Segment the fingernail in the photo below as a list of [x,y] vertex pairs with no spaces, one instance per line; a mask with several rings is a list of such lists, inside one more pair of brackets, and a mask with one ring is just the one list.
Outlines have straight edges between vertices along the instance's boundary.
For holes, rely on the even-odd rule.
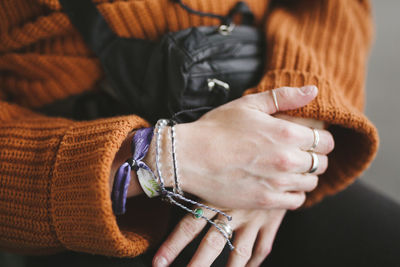
[[304,95],[309,95],[313,94],[316,89],[316,86],[312,85],[306,85],[308,86],[304,86],[300,88],[301,93]]
[[164,257],[160,256],[158,256],[155,261],[155,266],[158,267],[166,267],[168,265],[167,261]]

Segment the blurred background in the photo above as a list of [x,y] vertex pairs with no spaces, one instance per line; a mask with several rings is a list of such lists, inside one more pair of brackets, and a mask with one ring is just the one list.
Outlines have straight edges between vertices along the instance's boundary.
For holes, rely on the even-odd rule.
[[366,87],[367,96],[366,107],[366,113],[370,120],[375,124],[378,129],[380,137],[380,148],[377,157],[370,167],[364,174],[361,179],[371,185],[378,190],[390,196],[400,203],[400,112],[400,18],[399,14],[400,8],[400,0],[372,0],[376,30],[375,43],[374,43],[368,67],[368,73]]

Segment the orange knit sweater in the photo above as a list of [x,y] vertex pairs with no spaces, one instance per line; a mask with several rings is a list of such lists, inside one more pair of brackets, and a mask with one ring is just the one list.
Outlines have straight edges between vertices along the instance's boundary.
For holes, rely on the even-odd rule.
[[[110,167],[116,152],[130,130],[147,126],[147,122],[134,115],[78,122],[61,118],[50,118],[29,110],[78,93],[94,89],[103,75],[99,62],[88,49],[61,9],[57,0],[1,0],[0,5],[0,248],[23,253],[50,253],[66,249],[113,256],[137,256],[165,235],[167,218],[168,209],[165,203],[140,197],[128,200],[128,214],[115,218],[111,208],[109,181]],[[246,0],[256,15],[257,24],[264,29],[267,46],[265,75],[257,86],[245,92],[253,93],[281,86],[317,85],[320,93],[312,103],[288,114],[326,121],[336,141],[336,148],[330,156],[328,172],[321,176],[318,188],[308,195],[307,205],[313,204],[326,195],[333,194],[346,187],[365,170],[375,155],[378,145],[377,130],[363,114],[365,68],[372,35],[372,26],[369,2],[361,0],[294,0],[278,1],[270,6],[267,0]],[[218,24],[217,20],[190,15],[169,0],[95,0],[99,8],[115,32],[121,36],[157,39],[166,31],[175,31],[192,26]],[[184,0],[186,4],[198,10],[224,14],[235,4],[237,0]]]

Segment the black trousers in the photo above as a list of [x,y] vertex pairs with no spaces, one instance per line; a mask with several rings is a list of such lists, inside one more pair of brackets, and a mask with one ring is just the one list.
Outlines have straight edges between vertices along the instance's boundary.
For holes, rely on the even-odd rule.
[[[358,181],[339,194],[327,198],[311,208],[298,211],[288,211],[277,234],[271,254],[267,258],[263,265],[276,267],[293,266],[309,267],[314,266],[336,266],[360,266],[367,267],[371,266],[382,267],[400,266],[400,205],[371,189],[363,183]],[[50,256],[19,256],[7,254],[0,255],[0,266],[39,266],[76,267],[80,266],[113,267],[151,266],[152,257],[155,251],[149,251],[148,253],[132,259],[122,259],[71,252],[66,252]],[[173,266],[186,266],[201,239],[201,235],[189,245],[173,264]],[[224,251],[214,263],[213,266],[225,266],[230,251],[226,247]]]

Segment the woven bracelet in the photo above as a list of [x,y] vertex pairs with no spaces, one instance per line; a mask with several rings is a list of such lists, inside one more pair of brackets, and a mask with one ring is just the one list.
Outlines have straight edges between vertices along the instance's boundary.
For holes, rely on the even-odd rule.
[[132,141],[131,148],[133,156],[130,158],[118,168],[117,172],[114,178],[113,189],[111,195],[113,212],[117,215],[120,215],[126,213],[126,203],[127,193],[131,178],[131,169],[136,170],[138,178],[140,184],[147,196],[152,197],[157,197],[160,193],[160,189],[153,171],[142,161],[148,151],[153,135],[153,127],[140,129],[135,133]]

